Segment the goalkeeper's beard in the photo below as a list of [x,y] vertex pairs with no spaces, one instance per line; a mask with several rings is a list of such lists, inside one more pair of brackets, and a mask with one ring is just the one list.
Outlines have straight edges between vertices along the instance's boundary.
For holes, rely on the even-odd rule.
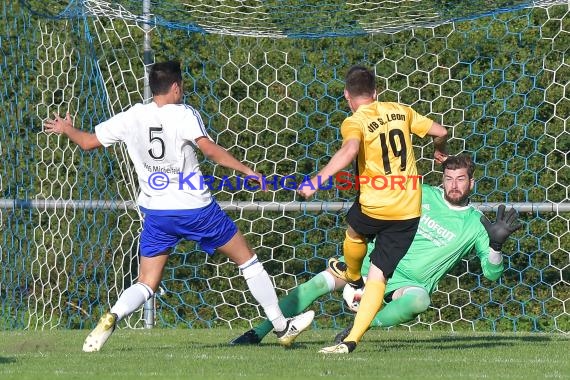
[[[465,206],[470,203],[469,202],[469,195],[470,195],[469,191],[464,192],[466,193],[461,193],[461,191],[457,190],[450,193],[445,192],[444,195],[445,199],[451,204],[455,206]],[[462,194],[457,197],[453,198],[450,195],[454,193],[458,193]]]

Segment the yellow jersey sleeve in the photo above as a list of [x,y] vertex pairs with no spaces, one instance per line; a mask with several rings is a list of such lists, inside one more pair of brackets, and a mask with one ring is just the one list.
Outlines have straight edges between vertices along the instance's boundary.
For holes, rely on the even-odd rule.
[[410,132],[420,137],[425,137],[427,133],[433,124],[433,120],[432,120],[425,116],[418,113],[413,109],[411,107],[407,107],[410,123]]
[[363,134],[361,124],[352,117],[347,117],[344,121],[341,126],[341,133],[343,140],[343,145],[347,141],[351,139],[357,139],[362,142]]

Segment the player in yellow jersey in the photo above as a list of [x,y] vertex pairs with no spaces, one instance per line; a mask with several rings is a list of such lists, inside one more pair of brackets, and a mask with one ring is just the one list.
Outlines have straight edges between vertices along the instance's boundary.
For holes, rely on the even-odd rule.
[[299,195],[307,198],[314,194],[319,183],[323,183],[357,159],[359,196],[347,214],[348,227],[343,245],[344,256],[346,264],[335,259],[329,260],[329,267],[336,276],[356,287],[362,287],[361,266],[367,251],[367,239],[376,238],[375,248],[370,256],[371,263],[365,290],[351,332],[340,344],[322,349],[322,353],[348,353],[353,351],[382,305],[387,280],[411,244],[417,230],[421,213],[421,189],[411,139],[412,134],[422,137],[428,135],[433,137],[434,159],[441,164],[446,158],[447,131],[444,127],[407,106],[397,103],[377,101],[375,74],[367,68],[359,65],[350,68],[346,76],[344,95],[353,114],[345,119],[340,127],[343,140],[342,147],[335,153],[328,164],[309,182],[302,183],[298,190]]

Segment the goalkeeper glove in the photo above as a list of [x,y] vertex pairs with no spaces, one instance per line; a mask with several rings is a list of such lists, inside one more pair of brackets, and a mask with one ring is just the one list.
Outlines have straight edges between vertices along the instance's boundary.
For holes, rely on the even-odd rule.
[[496,251],[500,252],[503,244],[511,234],[522,227],[522,226],[517,220],[518,215],[515,209],[511,208],[506,214],[505,212],[506,206],[501,204],[498,208],[496,222],[492,223],[483,215],[480,220],[488,234],[490,242],[490,247]]

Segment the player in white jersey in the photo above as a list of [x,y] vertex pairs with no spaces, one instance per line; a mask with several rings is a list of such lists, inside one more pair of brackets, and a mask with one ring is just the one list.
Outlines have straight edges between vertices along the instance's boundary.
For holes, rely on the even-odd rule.
[[69,111],[63,119],[57,115],[45,122],[45,131],[65,135],[83,149],[88,150],[121,142],[125,142],[129,156],[135,167],[140,187],[138,205],[145,215],[140,240],[140,264],[138,282],[124,291],[108,313],[102,316],[97,326],[86,339],[82,350],[87,352],[98,351],[112,334],[118,322],[142,306],[158,289],[169,254],[181,239],[196,241],[209,254],[219,251],[238,265],[253,296],[263,308],[281,344],[288,347],[303,330],[309,327],[315,314],[311,311],[289,319],[285,318],[278,304],[278,300],[271,279],[235,224],[221,209],[205,185],[194,148],[200,149],[205,156],[218,164],[245,174],[247,178],[261,183],[261,175],[239,161],[223,148],[212,141],[205,128],[199,113],[191,107],[181,103],[183,94],[181,68],[178,62],[168,61],[154,64],[149,73],[149,82],[154,100],[147,104],[137,104],[95,127],[95,134],[75,129]]

